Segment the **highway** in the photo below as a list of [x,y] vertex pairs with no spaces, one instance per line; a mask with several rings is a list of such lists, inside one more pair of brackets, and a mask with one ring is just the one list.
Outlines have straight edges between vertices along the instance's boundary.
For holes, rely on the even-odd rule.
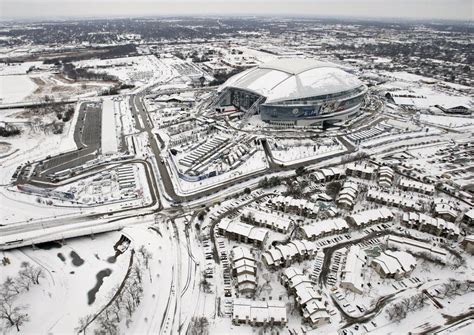
[[[10,249],[42,242],[61,239],[57,238],[58,234],[62,236],[69,230],[68,238],[92,234],[90,230],[85,230],[82,228],[95,228],[100,231],[117,230],[121,226],[110,224],[121,220],[132,217],[144,216],[161,210],[162,206],[159,200],[158,187],[150,162],[141,160],[131,160],[121,164],[129,164],[133,163],[140,164],[145,168],[145,172],[150,191],[151,201],[149,204],[140,207],[121,209],[113,211],[106,211],[98,213],[80,215],[68,218],[58,218],[44,221],[40,220],[16,223],[3,226],[0,226],[0,250]],[[39,233],[31,238],[31,233],[36,231]],[[19,241],[16,243],[10,243],[8,242]],[[76,231],[75,235],[72,230]]]
[[[50,240],[56,240],[55,231],[60,227],[63,232],[69,227],[78,231],[78,236],[85,233],[78,230],[79,223],[86,227],[92,226],[94,223],[96,228],[109,226],[111,230],[118,229],[109,223],[127,218],[150,214],[164,210],[159,198],[158,178],[160,179],[165,193],[176,204],[188,203],[209,196],[214,195],[232,186],[272,173],[289,170],[321,162],[328,159],[350,153],[355,151],[355,147],[341,137],[339,138],[348,150],[346,152],[299,163],[283,166],[274,161],[271,151],[266,142],[262,143],[268,159],[270,167],[263,171],[258,171],[229,180],[204,190],[187,195],[177,195],[169,169],[161,158],[161,150],[162,144],[158,138],[153,132],[154,127],[143,104],[144,92],[129,96],[130,107],[135,122],[135,126],[138,131],[147,133],[150,148],[154,157],[149,158],[153,161],[133,159],[122,164],[139,163],[145,167],[147,182],[150,187],[152,200],[150,204],[140,207],[122,209],[73,217],[66,219],[56,219],[44,221],[34,221],[15,224],[0,227],[0,249],[9,249],[25,245],[36,243],[36,239],[31,237],[24,239],[16,238],[22,236],[33,236],[29,233],[36,231],[44,239],[47,231],[51,230]],[[76,143],[83,142],[83,135],[77,131],[86,125],[79,122],[74,135]],[[207,104],[203,102],[199,108],[201,112]],[[90,138],[91,143],[85,143],[87,150],[89,145],[94,146]],[[81,108],[81,117],[84,112],[84,104]],[[17,243],[7,243],[17,240],[22,239]],[[153,170],[155,165],[159,171]],[[112,217],[107,220],[103,220],[109,216]],[[84,117],[79,120],[84,121]]]

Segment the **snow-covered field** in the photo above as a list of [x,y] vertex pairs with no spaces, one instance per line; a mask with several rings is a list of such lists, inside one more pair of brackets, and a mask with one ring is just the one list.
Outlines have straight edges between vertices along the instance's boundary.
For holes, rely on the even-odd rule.
[[431,115],[423,114],[419,117],[421,121],[439,125],[447,127],[452,128],[466,127],[474,125],[474,118],[461,117],[457,117],[437,115]]
[[11,103],[23,101],[27,97],[34,92],[37,87],[37,85],[31,80],[29,76],[25,74],[26,75],[4,75],[0,76],[0,103]]
[[[114,286],[121,282],[126,273],[130,256],[130,250],[115,258],[114,244],[119,240],[121,233],[117,232],[96,236],[94,240],[88,237],[68,241],[66,245],[48,250],[25,248],[1,253],[2,257],[7,257],[10,261],[10,265],[2,267],[0,276],[3,282],[8,276],[17,277],[22,262],[27,262],[42,269],[45,278],[40,278],[40,284],[31,286],[30,290],[19,295],[14,303],[28,306],[26,310],[30,319],[21,329],[22,333],[28,334],[41,333],[72,333],[79,323],[79,318],[96,311],[107,302],[108,295]],[[103,283],[98,290],[93,303],[88,304],[88,293],[97,283],[96,275],[103,270],[111,273],[103,279]],[[16,333],[16,330],[10,332]]]

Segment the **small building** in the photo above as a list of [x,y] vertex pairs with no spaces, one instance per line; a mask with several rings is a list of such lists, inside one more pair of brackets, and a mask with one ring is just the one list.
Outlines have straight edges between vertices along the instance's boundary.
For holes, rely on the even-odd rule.
[[284,244],[280,244],[272,247],[262,254],[262,261],[267,267],[271,268],[286,267],[296,262],[300,262],[314,257],[316,250],[314,245],[308,241],[304,240],[295,240]]
[[309,223],[300,227],[300,230],[305,239],[312,241],[325,236],[343,233],[348,231],[349,227],[347,223],[344,219],[340,218],[333,218],[329,219],[320,221],[307,221]]
[[450,239],[457,239],[460,234],[460,229],[455,223],[447,221],[441,218],[434,218],[422,213],[417,213],[411,212],[409,213],[404,213],[402,217],[402,223],[410,229],[414,229],[434,235]]
[[461,244],[466,251],[467,252],[471,254],[474,254],[474,235],[469,235],[464,238],[464,239],[461,243]]
[[465,213],[464,213],[462,221],[469,226],[473,226],[474,224],[474,209],[470,209],[470,210]]
[[277,210],[282,212],[294,214],[305,217],[316,217],[319,211],[319,206],[317,203],[311,202],[305,199],[296,199],[292,197],[288,196],[282,196],[280,195],[268,200],[267,204],[271,207]]
[[328,182],[336,180],[340,180],[346,177],[345,171],[344,170],[339,168],[333,167],[334,168],[321,169],[316,171],[310,175],[310,178],[314,181],[319,183]]
[[231,251],[231,256],[232,274],[236,280],[237,291],[242,294],[249,296],[254,296],[257,286],[257,276],[256,278],[257,269],[256,262],[254,258],[250,249],[244,246],[234,247]]
[[392,186],[394,176],[394,172],[393,169],[387,166],[383,166],[379,168],[378,173],[378,182],[379,186],[388,188]]
[[347,219],[349,223],[358,228],[364,227],[370,225],[382,223],[387,222],[393,220],[394,216],[390,210],[385,207],[380,207],[382,208],[372,209],[367,210],[354,214],[350,215]]
[[393,235],[389,235],[386,242],[388,248],[394,248],[399,249],[403,251],[408,251],[415,254],[426,254],[431,258],[439,260],[442,264],[447,264],[448,258],[448,252],[444,249],[434,246],[428,243],[423,242],[408,238]]
[[361,163],[355,162],[348,164],[346,168],[346,175],[358,178],[365,179],[369,180],[373,178],[375,174],[376,168],[374,165],[364,162]]
[[383,205],[397,207],[406,210],[422,211],[422,206],[412,197],[407,197],[401,194],[397,194],[379,191],[373,189],[369,189],[366,195],[366,199],[370,201],[378,203]]
[[341,272],[341,277],[340,286],[358,294],[363,294],[364,285],[363,270],[367,263],[367,258],[365,254],[358,245],[352,245],[346,254],[346,256],[342,271]]
[[386,278],[393,278],[397,280],[410,275],[415,268],[417,264],[416,259],[411,255],[405,252],[401,251],[393,251],[387,250],[383,252],[378,256],[372,260],[371,265],[374,269],[381,277]]
[[358,185],[354,182],[350,181],[346,181],[338,195],[337,200],[337,205],[340,207],[348,209],[352,209],[355,204],[359,189]]
[[285,234],[293,227],[293,220],[289,216],[282,213],[274,212],[271,209],[263,210],[251,207],[247,207],[242,210],[241,220],[246,223],[257,226],[273,230],[280,233]]
[[435,217],[439,217],[447,221],[454,222],[457,218],[459,214],[458,211],[451,202],[447,201],[444,199],[436,199],[434,202],[433,200],[432,209]]
[[276,300],[259,301],[240,298],[233,299],[232,324],[237,325],[245,324],[257,327],[267,326],[285,326],[288,320],[287,315],[286,304],[282,301]]
[[433,195],[435,191],[435,186],[431,184],[427,184],[405,178],[401,178],[399,182],[399,187],[403,190],[408,191],[412,191],[429,195]]
[[259,248],[263,248],[268,238],[268,230],[264,228],[256,227],[242,222],[234,221],[228,218],[223,218],[219,223],[217,227],[219,234],[228,238],[232,240],[235,240],[240,242],[252,244]]
[[281,284],[286,287],[289,295],[294,295],[297,308],[299,308],[304,320],[312,327],[316,327],[330,322],[329,314],[326,308],[327,303],[323,301],[322,297],[313,287],[312,281],[306,276],[303,273],[300,269],[294,268],[289,268],[284,270],[281,276]]

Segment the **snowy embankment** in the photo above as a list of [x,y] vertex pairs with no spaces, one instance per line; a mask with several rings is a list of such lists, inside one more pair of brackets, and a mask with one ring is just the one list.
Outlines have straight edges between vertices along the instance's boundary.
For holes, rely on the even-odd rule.
[[282,151],[272,151],[275,163],[277,163],[286,166],[295,164],[302,163],[313,160],[345,153],[348,150],[338,141],[340,145],[328,147],[324,146],[314,151],[312,146],[308,147],[291,147],[286,150]]

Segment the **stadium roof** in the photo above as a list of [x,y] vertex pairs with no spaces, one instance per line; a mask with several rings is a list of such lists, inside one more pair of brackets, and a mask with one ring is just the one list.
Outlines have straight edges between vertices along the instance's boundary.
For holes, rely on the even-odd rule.
[[317,61],[312,59],[294,58],[281,58],[261,65],[242,72],[232,77],[221,86],[221,89],[231,87],[249,91],[265,96],[267,99],[265,103],[272,103],[296,99],[342,92],[357,88],[363,84],[357,77],[346,72],[334,64]]

